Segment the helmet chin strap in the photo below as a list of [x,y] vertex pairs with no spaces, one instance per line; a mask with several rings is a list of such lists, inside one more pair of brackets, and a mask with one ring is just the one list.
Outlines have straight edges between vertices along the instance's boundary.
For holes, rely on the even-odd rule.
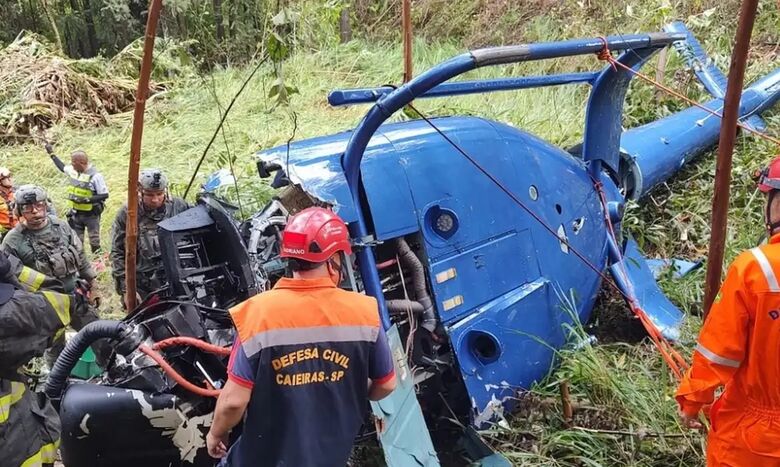
[[773,235],[774,231],[780,228],[780,220],[773,222],[771,220],[771,208],[775,197],[780,190],[771,190],[768,195],[765,211],[765,223],[768,233],[770,237]]
[[[337,271],[338,275],[338,279],[336,283],[337,288],[341,284],[343,277],[344,258],[342,253],[341,252],[328,259],[327,262],[329,269],[332,268]],[[336,256],[339,256],[341,259],[341,264],[337,264],[335,260]]]

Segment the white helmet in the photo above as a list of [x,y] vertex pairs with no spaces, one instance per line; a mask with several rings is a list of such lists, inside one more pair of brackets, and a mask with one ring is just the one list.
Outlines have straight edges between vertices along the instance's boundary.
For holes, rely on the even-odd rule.
[[0,180],[10,177],[11,177],[11,170],[6,167],[0,167]]

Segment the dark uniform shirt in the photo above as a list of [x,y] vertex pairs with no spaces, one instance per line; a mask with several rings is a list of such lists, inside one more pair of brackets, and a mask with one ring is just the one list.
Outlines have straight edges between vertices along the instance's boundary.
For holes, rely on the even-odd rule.
[[379,320],[377,304],[374,298],[336,288],[329,278],[308,280],[284,278],[271,290],[248,300],[230,310],[238,331],[238,337],[229,362],[229,379],[252,390],[242,435],[231,448],[227,461],[232,466],[342,467],[346,465],[355,438],[364,420],[368,403],[368,378],[381,383],[394,377],[394,368],[387,339]]
[[[191,207],[181,198],[172,197],[159,209],[151,212],[144,209],[139,209],[138,216],[138,234],[136,264],[136,288],[142,299],[165,283],[161,252],[158,238],[157,225],[160,221],[175,216]],[[127,207],[125,204],[117,214],[112,227],[112,242],[110,254],[111,265],[117,293],[124,294],[125,290],[125,242],[127,218]]]
[[20,259],[25,266],[62,281],[66,292],[70,293],[75,289],[76,279],[79,278],[90,281],[97,277],[90,263],[87,259],[81,243],[76,234],[67,223],[53,216],[49,216],[49,221],[46,227],[39,230],[30,230],[20,223],[4,237],[1,247],[3,251]]

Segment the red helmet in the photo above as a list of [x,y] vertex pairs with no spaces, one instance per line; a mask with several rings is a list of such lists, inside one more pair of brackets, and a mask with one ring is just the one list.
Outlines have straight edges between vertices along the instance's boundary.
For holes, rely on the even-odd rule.
[[780,155],[774,158],[759,174],[758,179],[758,187],[761,192],[767,193],[773,190],[780,190]]
[[282,234],[281,257],[298,259],[314,263],[322,263],[338,252],[352,253],[347,227],[343,220],[331,210],[319,207],[310,207],[290,217]]

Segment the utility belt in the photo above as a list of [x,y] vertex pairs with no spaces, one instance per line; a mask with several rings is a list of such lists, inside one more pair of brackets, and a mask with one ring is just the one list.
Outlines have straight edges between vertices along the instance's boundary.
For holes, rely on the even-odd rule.
[[74,217],[78,216],[87,217],[93,217],[100,216],[105,209],[105,205],[104,202],[97,202],[92,204],[92,209],[87,211],[78,210],[71,208],[67,214],[68,217]]

